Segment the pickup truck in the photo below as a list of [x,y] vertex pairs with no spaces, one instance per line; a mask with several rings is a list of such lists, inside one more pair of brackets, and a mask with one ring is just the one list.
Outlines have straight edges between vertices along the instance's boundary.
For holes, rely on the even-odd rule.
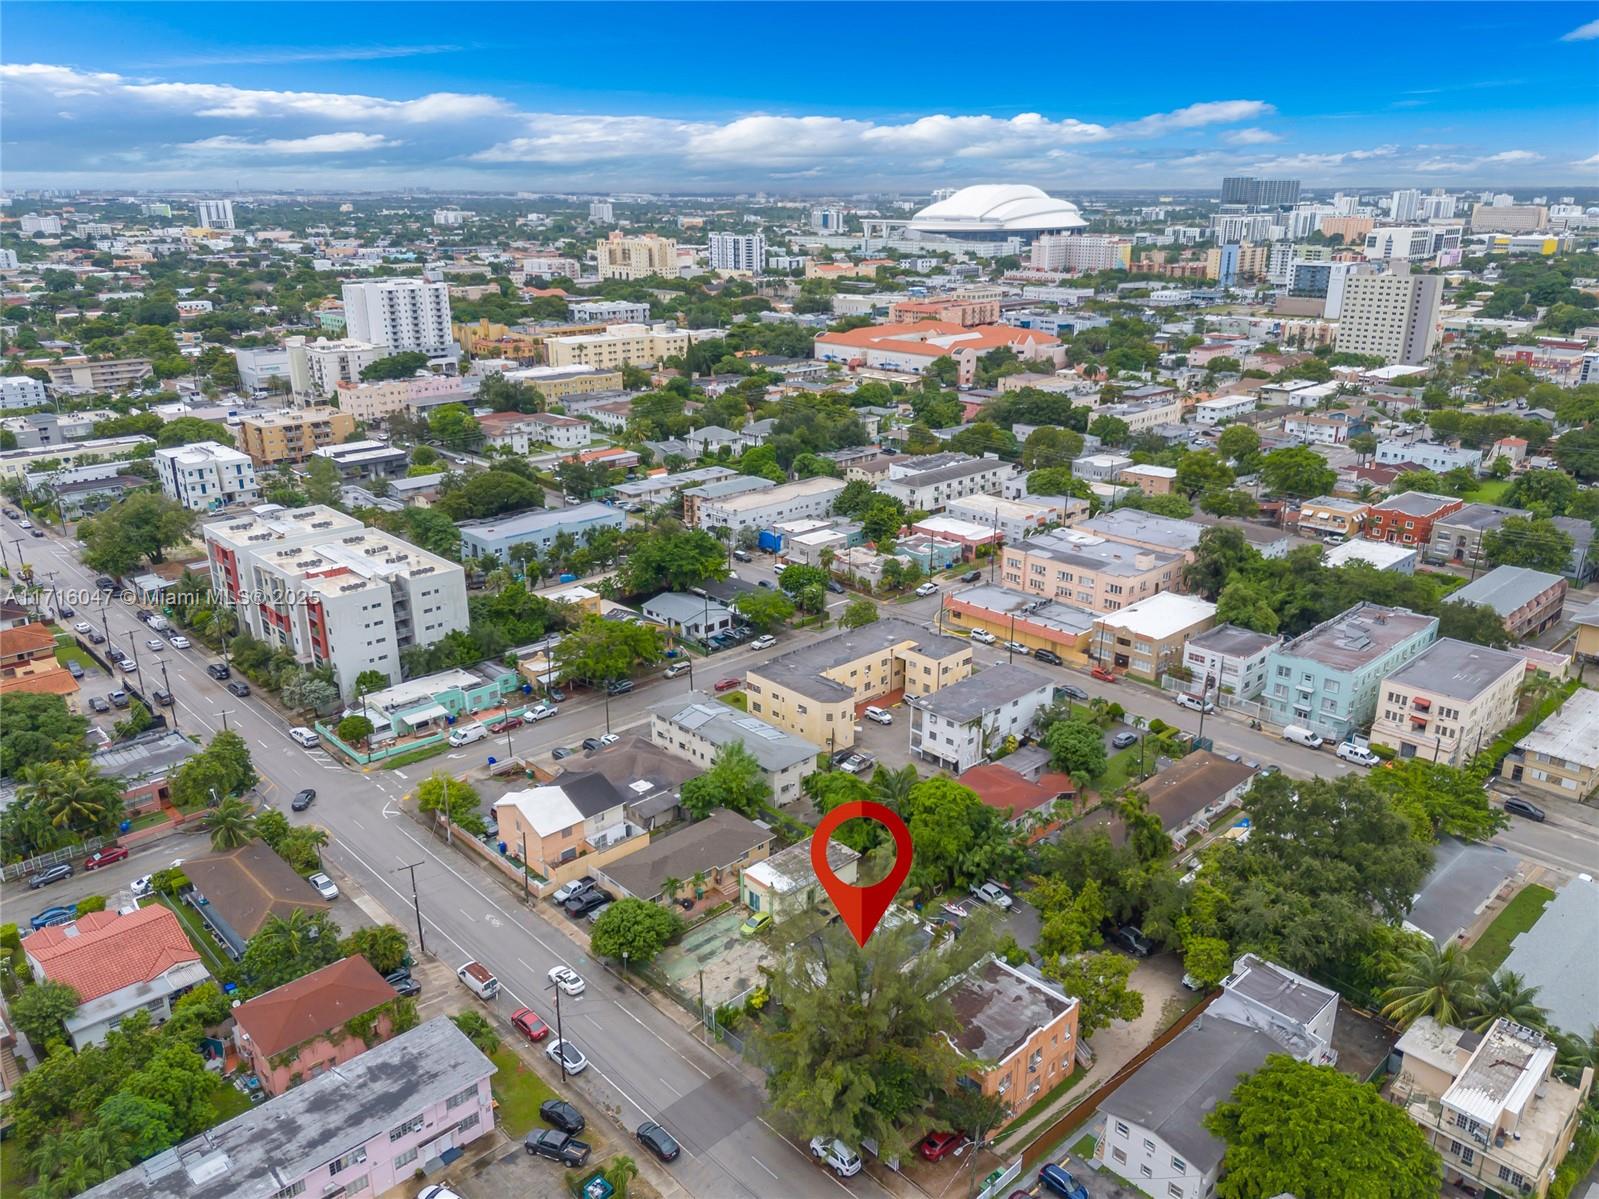
[[988,881],[971,888],[971,894],[983,902],[1004,910],[1011,909],[1013,902],[1011,896],[1001,887],[996,883]]

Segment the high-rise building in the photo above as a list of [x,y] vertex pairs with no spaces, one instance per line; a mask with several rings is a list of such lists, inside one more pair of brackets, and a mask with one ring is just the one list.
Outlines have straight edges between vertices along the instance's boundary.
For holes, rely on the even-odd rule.
[[1411,275],[1407,261],[1394,261],[1387,274],[1357,274],[1347,277],[1336,343],[1336,351],[1378,356],[1388,364],[1423,365],[1436,344],[1439,334],[1438,316],[1443,280],[1439,275]]
[[1498,201],[1509,197],[1496,196],[1493,205],[1478,204],[1474,206],[1471,217],[1471,227],[1474,232],[1503,232],[1512,233],[1531,232],[1546,228],[1548,223],[1548,209],[1543,206],[1502,204]]
[[1245,176],[1223,178],[1220,201],[1224,204],[1240,204],[1255,207],[1289,207],[1298,202],[1301,186],[1300,181],[1283,179],[1273,180]]
[[1410,222],[1417,218],[1422,197],[1419,189],[1401,189],[1393,192],[1390,198],[1389,217],[1394,221],[1400,223]]
[[427,282],[413,278],[386,278],[346,283],[343,292],[347,333],[351,339],[387,347],[391,353],[413,351],[431,355],[446,354],[452,349],[450,303],[447,283]]
[[589,203],[588,212],[590,220],[601,223],[612,223],[614,219],[614,211],[612,202],[608,200],[594,200]]
[[1445,194],[1440,190],[1422,198],[1417,216],[1422,220],[1451,219],[1455,217],[1457,209],[1457,202],[1454,196]]
[[225,230],[236,229],[232,200],[196,200],[194,204],[196,225],[200,227]]
[[1092,271],[1112,269],[1129,269],[1131,262],[1132,241],[1126,238],[1095,234],[1041,234],[1030,247],[1030,266],[1035,269],[1054,271]]
[[1240,242],[1265,242],[1272,239],[1276,219],[1273,214],[1224,214],[1216,214],[1212,221],[1216,233],[1216,240],[1221,243]]
[[599,279],[637,280],[653,276],[672,278],[678,277],[676,241],[653,234],[629,237],[616,230],[606,238],[599,241],[596,246]]
[[764,268],[766,244],[763,236],[758,233],[747,234],[723,232],[714,232],[709,235],[709,255],[711,269],[715,271],[747,272],[756,275]]
[[1325,301],[1322,315],[1328,319],[1338,319],[1342,313],[1347,282],[1351,275],[1376,272],[1377,267],[1367,262],[1298,259],[1291,263],[1288,280],[1288,294],[1295,297],[1320,298]]
[[844,226],[844,212],[837,207],[812,207],[809,216],[809,225],[814,231],[826,233],[840,233]]
[[22,216],[19,222],[20,231],[25,237],[37,234],[52,235],[60,235],[62,231],[62,222],[59,216],[30,213]]
[[1222,180],[1221,193],[1221,204],[1249,204],[1253,202],[1254,188],[1255,181],[1253,177],[1227,177]]

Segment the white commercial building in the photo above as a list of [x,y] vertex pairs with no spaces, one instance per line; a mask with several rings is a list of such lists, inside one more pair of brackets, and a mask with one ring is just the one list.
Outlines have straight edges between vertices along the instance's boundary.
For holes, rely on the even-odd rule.
[[232,200],[198,200],[194,202],[195,218],[197,226],[210,229],[231,230],[236,228]]
[[1389,209],[1389,217],[1396,222],[1408,222],[1414,220],[1420,215],[1421,193],[1418,189],[1400,189],[1391,194]]
[[1101,234],[1044,234],[1035,241],[1030,250],[1030,265],[1033,269],[1053,271],[1094,271],[1129,268],[1131,260],[1132,239]]
[[1434,253],[1435,231],[1431,226],[1385,227],[1375,228],[1367,234],[1364,252],[1367,259],[1374,261],[1387,261],[1395,259],[1429,259]]
[[709,236],[709,256],[711,269],[715,271],[744,272],[757,275],[764,269],[766,256],[766,241],[760,233],[712,232]]
[[1184,645],[1183,663],[1192,676],[1186,688],[1197,695],[1202,689],[1212,695],[1228,695],[1240,700],[1252,700],[1263,691],[1266,679],[1266,661],[1271,649],[1280,642],[1277,637],[1224,623],[1189,638]]
[[448,284],[412,278],[387,278],[345,283],[343,293],[347,332],[350,338],[386,348],[389,354],[408,351],[434,355],[448,354],[453,348]]
[[997,529],[1007,542],[1019,541],[1047,527],[1070,524],[1088,512],[1088,503],[1075,497],[1030,495],[1008,500],[996,495],[980,494],[949,500],[944,507],[948,516],[972,522],[988,529]]
[[276,377],[288,381],[292,380],[288,347],[260,347],[251,349],[235,349],[231,351],[234,355],[242,389],[251,392],[267,389],[269,379]]
[[1387,274],[1352,274],[1346,281],[1343,305],[1336,341],[1336,351],[1381,357],[1386,364],[1423,365],[1432,352],[1439,337],[1438,315],[1443,281],[1439,275],[1410,275],[1408,264],[1397,260]]
[[60,235],[62,231],[62,222],[60,216],[50,215],[41,216],[32,213],[21,216],[19,223],[20,233],[25,236],[40,234],[53,236]]
[[1256,400],[1248,395],[1231,395],[1198,401],[1194,407],[1194,416],[1196,424],[1206,426],[1217,425],[1240,417],[1256,409]]
[[306,668],[331,667],[341,691],[349,695],[360,672],[378,669],[394,684],[401,679],[400,651],[412,645],[431,645],[453,631],[469,627],[464,568],[324,505],[291,510],[268,506],[238,518],[209,522],[203,529],[213,587],[228,600],[245,631],[275,647],[287,648]]
[[608,200],[594,200],[589,203],[588,210],[589,220],[604,223],[612,223],[614,219],[614,211],[613,204]]
[[619,300],[600,300],[574,299],[567,302],[568,313],[572,321],[579,324],[647,324],[650,319],[650,308],[648,303]]
[[721,498],[701,500],[697,510],[697,527],[707,529],[725,527],[737,532],[745,528],[768,529],[779,523],[805,518],[818,518],[831,513],[833,503],[845,487],[844,480],[821,476],[763,490]]
[[910,753],[957,775],[984,761],[1011,736],[1021,737],[1029,730],[1038,711],[1053,702],[1054,679],[1021,665],[1001,663],[930,693],[908,698]]
[[338,394],[341,383],[359,383],[366,367],[386,355],[385,349],[363,340],[351,338],[330,341],[324,337],[311,341],[297,335],[286,340],[287,372],[292,391],[296,396],[325,398]]
[[48,401],[45,384],[40,380],[27,376],[0,376],[0,409],[17,409],[42,406],[46,405]]
[[256,503],[260,497],[253,461],[245,454],[232,447],[215,442],[201,442],[156,450],[154,461],[163,493],[192,511],[209,511],[237,503]]
[[972,458],[960,454],[948,453],[899,462],[890,466],[889,477],[879,484],[878,490],[901,501],[909,511],[920,510],[937,513],[953,500],[980,494],[1001,495],[1006,482],[1017,474],[1014,466],[997,458]]

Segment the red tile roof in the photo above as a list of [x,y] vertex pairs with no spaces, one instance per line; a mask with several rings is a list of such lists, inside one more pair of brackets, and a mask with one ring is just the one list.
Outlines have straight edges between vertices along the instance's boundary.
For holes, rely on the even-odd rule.
[[911,323],[872,325],[845,331],[821,333],[815,339],[816,343],[864,349],[882,348],[901,353],[929,357],[939,357],[958,349],[990,350],[1002,347],[1049,347],[1060,345],[1059,338],[1032,330],[1002,325],[967,327],[948,321],[920,321]]
[[957,778],[961,785],[971,788],[985,804],[1007,812],[1009,819],[1014,820],[1026,813],[1041,808],[1063,794],[1075,795],[1078,789],[1067,773],[1044,772],[1035,783],[1000,763],[985,763],[971,768]]
[[84,915],[73,925],[47,927],[29,935],[24,944],[28,956],[35,961],[42,976],[74,987],[84,1003],[137,983],[153,981],[174,967],[201,960],[175,915],[162,905],[152,905],[126,915],[108,910]]
[[236,1024],[262,1054],[270,1057],[315,1038],[395,998],[396,993],[363,956],[355,955],[322,968],[240,1005],[232,1011]]
[[28,656],[37,656],[45,653],[54,654],[55,636],[45,624],[35,622],[0,630],[0,659]]

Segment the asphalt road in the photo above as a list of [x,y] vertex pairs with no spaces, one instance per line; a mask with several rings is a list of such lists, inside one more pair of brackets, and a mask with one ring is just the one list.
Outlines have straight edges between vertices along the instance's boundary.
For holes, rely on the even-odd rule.
[[[397,806],[430,767],[360,774],[340,766],[323,751],[306,751],[289,739],[286,722],[258,698],[237,699],[203,671],[212,658],[202,647],[154,652],[143,648],[149,631],[121,601],[91,608],[85,594],[68,595],[79,619],[106,624],[118,645],[138,641],[142,690],[161,681],[157,660],[167,668],[180,730],[206,738],[226,724],[249,742],[266,802],[293,819],[326,827],[332,841],[322,856],[340,883],[350,882],[390,922],[415,935],[409,864],[414,864],[427,949],[452,965],[478,959],[499,977],[503,993],[493,1006],[502,1020],[519,1006],[530,1006],[554,1027],[555,1011],[546,973],[559,963],[577,971],[589,984],[584,996],[561,1000],[563,1030],[590,1058],[590,1069],[557,1088],[618,1112],[629,1131],[645,1120],[658,1120],[674,1132],[686,1152],[667,1170],[691,1196],[752,1198],[779,1193],[806,1199],[849,1193],[880,1198],[887,1194],[866,1175],[843,1182],[812,1164],[803,1147],[784,1138],[763,1118],[765,1094],[677,1025],[611,978],[546,918],[547,905],[530,911],[456,852],[431,841]],[[25,535],[20,548],[42,583],[81,594],[92,588],[94,575],[75,560],[78,546],[55,535],[39,541]],[[81,887],[83,876],[25,898],[8,885],[6,904],[45,906],[116,883],[164,866],[181,853],[164,841]],[[596,698],[564,703],[560,715],[525,731],[516,753],[577,742],[603,724],[603,704]],[[612,727],[632,725],[670,688],[687,690],[687,678],[654,681],[611,703]],[[290,797],[305,786],[319,792],[314,808],[303,815],[287,811]],[[717,657],[714,670],[730,674],[757,654],[737,650]],[[4,533],[8,542],[19,533],[8,519]],[[471,747],[493,752],[499,741]]]

